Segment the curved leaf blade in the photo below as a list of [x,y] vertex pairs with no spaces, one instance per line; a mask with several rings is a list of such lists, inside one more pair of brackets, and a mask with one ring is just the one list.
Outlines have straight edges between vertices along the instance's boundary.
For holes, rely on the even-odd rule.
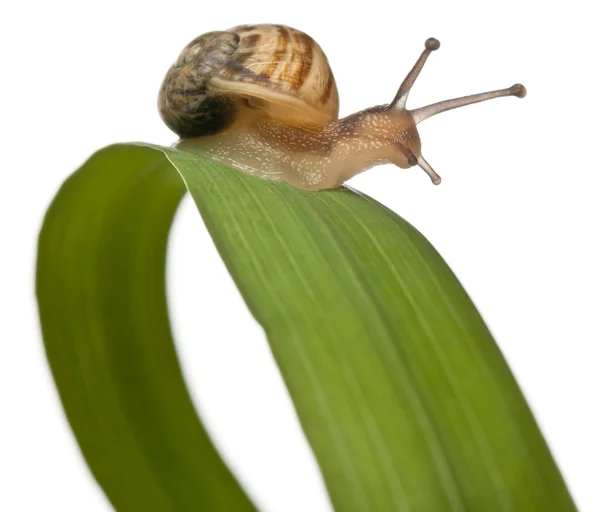
[[[410,225],[374,201],[346,189],[315,193],[293,189],[285,184],[260,180],[180,151],[160,147],[120,145],[102,150],[77,174],[85,176],[95,167],[136,168],[138,173],[160,175],[182,194],[168,170],[176,169],[190,191],[223,258],[255,318],[262,324],[318,461],[336,510],[574,510],[574,505],[531,414],[499,350],[466,293],[433,247]],[[128,258],[128,272],[145,253],[130,254],[124,249],[139,224],[127,216],[141,216],[158,224],[163,258],[125,293],[135,298],[138,322],[130,326],[132,311],[113,307],[112,291],[92,289],[103,296],[107,312],[101,319],[109,336],[119,336],[122,321],[128,338],[139,336],[139,343],[128,348],[131,361],[149,332],[141,325],[147,314],[164,307],[164,289],[148,290],[145,282],[164,278],[164,245],[174,205],[167,215],[151,206],[164,192],[161,185],[143,192],[148,196],[134,208],[115,214],[103,229],[118,241],[119,250],[107,257],[105,279],[124,276],[122,259]],[[154,453],[153,473],[161,474],[161,453]],[[156,295],[154,310],[136,295]],[[41,246],[49,245],[58,235],[42,233]],[[170,346],[150,349],[172,351],[170,336],[156,341]],[[48,299],[39,292],[43,326],[48,320],[41,303]],[[133,404],[131,415],[142,417],[146,412]],[[180,384],[169,392],[186,397],[185,391]],[[123,195],[104,178],[114,195]],[[63,384],[56,379],[62,394],[69,384]],[[40,275],[53,274],[51,264]],[[66,365],[54,374],[72,371]],[[88,205],[73,206],[71,214]],[[149,387],[143,393],[156,393],[158,389]],[[140,431],[130,433],[138,443]],[[50,256],[40,251],[40,262]],[[55,352],[47,349],[52,364]],[[77,436],[82,428],[72,423]]]
[[313,193],[292,188],[280,182],[266,183],[225,167],[197,166],[194,156],[183,153],[169,153],[169,158],[181,172],[221,254],[255,317],[264,326],[308,437],[318,458],[336,510],[573,510],[573,504],[528,407],[497,346],[464,289],[437,252],[417,230],[375,201],[345,189]]

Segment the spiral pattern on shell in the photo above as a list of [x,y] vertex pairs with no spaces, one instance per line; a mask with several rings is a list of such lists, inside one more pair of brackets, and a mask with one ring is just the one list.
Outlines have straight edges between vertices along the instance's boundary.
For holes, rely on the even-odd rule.
[[324,53],[317,43],[303,32],[280,25],[246,25],[223,31],[203,34],[187,45],[164,79],[159,98],[159,108],[165,123],[182,138],[214,134],[226,128],[235,121],[241,101],[245,99],[248,104],[257,105],[272,117],[293,126],[321,125],[338,117],[339,99],[334,77]]

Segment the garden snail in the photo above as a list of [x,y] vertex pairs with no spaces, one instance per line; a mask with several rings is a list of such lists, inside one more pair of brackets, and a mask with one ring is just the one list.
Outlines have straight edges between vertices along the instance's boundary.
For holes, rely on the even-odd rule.
[[325,54],[314,40],[300,31],[281,25],[246,25],[223,31],[205,33],[189,43],[166,75],[159,96],[160,113],[167,126],[181,137],[178,146],[263,177],[284,180],[297,187],[312,190],[336,188],[353,176],[376,165],[390,162],[404,169],[418,165],[428,174],[434,184],[440,183],[440,178],[423,157],[417,125],[429,117],[448,110],[502,96],[524,97],[527,91],[520,83],[504,89],[444,101],[412,110],[405,109],[408,94],[430,54],[439,48],[440,42],[433,38],[427,39],[424,50],[404,80],[391,104],[367,109],[338,120],[339,99],[336,84]]

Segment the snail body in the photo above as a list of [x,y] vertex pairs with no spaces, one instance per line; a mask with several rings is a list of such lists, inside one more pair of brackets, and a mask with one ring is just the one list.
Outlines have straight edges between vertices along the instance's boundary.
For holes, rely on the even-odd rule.
[[313,190],[336,188],[356,174],[379,164],[392,163],[403,169],[418,165],[425,170],[436,185],[441,180],[422,156],[417,123],[442,111],[501,96],[525,96],[525,88],[518,84],[510,88],[449,100],[414,110],[405,107],[408,94],[430,53],[439,48],[439,42],[432,38],[426,41],[425,48],[390,104],[372,107],[338,120],[339,98],[336,83],[324,52],[310,36],[291,28],[280,25],[235,26],[232,30],[204,34],[187,45],[165,77],[159,96],[160,113],[167,126],[181,137],[178,146],[265,178],[282,179],[297,187]]

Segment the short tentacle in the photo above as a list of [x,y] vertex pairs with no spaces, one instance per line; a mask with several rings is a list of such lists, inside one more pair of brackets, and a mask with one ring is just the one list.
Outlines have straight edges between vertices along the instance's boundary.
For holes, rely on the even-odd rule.
[[441,178],[433,169],[430,165],[424,158],[422,155],[419,155],[417,162],[420,167],[427,173],[431,180],[434,185],[439,185],[441,182]]

